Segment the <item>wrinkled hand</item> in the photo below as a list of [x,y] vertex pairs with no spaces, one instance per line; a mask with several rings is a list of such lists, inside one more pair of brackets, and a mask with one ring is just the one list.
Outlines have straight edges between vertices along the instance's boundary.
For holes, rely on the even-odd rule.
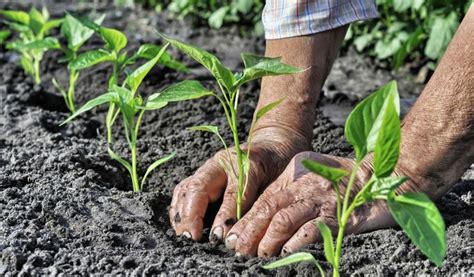
[[[237,181],[232,173],[225,171],[222,164],[229,165],[229,157],[225,151],[220,151],[214,157],[210,159],[190,177],[184,180],[175,188],[169,214],[171,223],[177,235],[183,235],[198,241],[202,238],[203,219],[209,204],[218,200],[223,194],[223,202],[215,218],[211,231],[210,240],[214,242],[223,239],[236,221],[236,195]],[[244,197],[242,210],[244,214],[251,206],[265,187],[279,176],[294,155],[309,148],[305,138],[287,129],[269,127],[258,131],[254,137],[250,159],[249,181]],[[231,152],[231,159],[235,159],[235,155]],[[234,162],[234,167],[238,165]]]
[[[225,241],[227,247],[236,251],[238,255],[257,255],[263,257],[291,253],[308,244],[323,241],[315,224],[315,220],[324,222],[336,233],[338,227],[336,213],[336,195],[330,182],[304,168],[300,161],[307,159],[311,159],[320,163],[350,171],[354,163],[352,159],[317,154],[312,152],[302,152],[293,158],[283,173],[267,188],[244,217],[231,228]],[[379,201],[364,205],[355,210],[346,227],[346,233],[357,233],[393,225],[393,221],[383,202]],[[370,177],[371,169],[370,163],[363,163],[358,172],[353,190],[354,195]],[[344,187],[346,180],[342,180],[339,186],[342,196],[344,192]]]

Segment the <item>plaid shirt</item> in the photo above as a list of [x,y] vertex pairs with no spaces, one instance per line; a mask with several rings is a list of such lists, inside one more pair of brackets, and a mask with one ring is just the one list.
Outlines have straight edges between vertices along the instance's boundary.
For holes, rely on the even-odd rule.
[[264,26],[266,39],[278,39],[298,36],[307,35],[329,30],[360,20],[366,20],[378,17],[375,0],[267,0],[263,11],[262,20]]

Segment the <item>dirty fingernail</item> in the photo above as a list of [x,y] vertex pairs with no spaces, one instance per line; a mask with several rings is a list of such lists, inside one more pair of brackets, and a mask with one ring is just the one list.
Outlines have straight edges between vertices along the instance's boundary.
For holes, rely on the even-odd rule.
[[231,250],[235,249],[235,245],[237,240],[237,235],[235,234],[231,234],[226,238],[225,243],[226,247]]
[[192,237],[191,234],[187,231],[186,231],[182,233],[182,236],[184,236],[189,239],[193,238]]
[[288,256],[286,255],[290,254],[290,252],[287,248],[283,248],[282,251],[281,256]]
[[219,226],[217,228],[216,226],[212,232],[211,238],[211,242],[212,241],[214,242],[218,240],[221,240],[223,236],[223,228]]

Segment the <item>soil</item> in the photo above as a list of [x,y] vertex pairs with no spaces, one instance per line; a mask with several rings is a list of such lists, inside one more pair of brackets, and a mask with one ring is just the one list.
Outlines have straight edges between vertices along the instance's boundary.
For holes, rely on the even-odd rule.
[[[301,264],[276,271],[264,271],[261,266],[269,261],[256,258],[236,257],[222,245],[215,246],[208,243],[209,228],[219,203],[213,205],[206,220],[205,239],[198,243],[174,236],[167,214],[173,188],[181,180],[190,175],[221,146],[210,134],[189,132],[186,128],[196,124],[216,124],[225,129],[222,111],[212,98],[179,103],[145,115],[139,145],[139,164],[144,166],[175,149],[179,155],[151,175],[144,192],[133,194],[127,173],[107,155],[103,137],[105,108],[99,108],[62,127],[58,126],[68,115],[62,99],[51,84],[52,76],[63,82],[67,77],[63,66],[56,63],[60,53],[48,53],[42,63],[43,85],[33,85],[31,78],[25,75],[17,63],[19,57],[0,48],[0,275],[89,275],[93,274],[150,275],[164,273],[172,275],[295,275],[312,275],[317,272],[309,264]],[[474,168],[471,168],[453,189],[437,202],[446,222],[449,247],[444,267],[438,268],[428,261],[409,241],[402,231],[396,228],[349,236],[344,240],[343,274],[364,275],[414,275],[423,274],[446,275],[473,272],[472,248]],[[395,75],[378,67],[376,63],[347,49],[336,63],[325,87],[325,94],[318,108],[318,119],[314,126],[313,147],[315,151],[337,155],[351,155],[350,146],[344,141],[341,123],[353,104],[376,87],[393,78],[399,79],[402,97],[409,102],[419,94],[421,85],[414,82],[415,76],[404,74]],[[242,69],[239,52],[263,53],[263,39],[241,37],[237,28],[225,28],[218,31],[191,27],[187,22],[139,9],[115,10],[102,3],[96,10],[108,14],[105,24],[127,30],[131,49],[136,49],[141,42],[160,43],[153,30],[158,29],[172,36],[181,38],[215,52],[233,69]],[[198,79],[210,85],[208,74],[188,59],[183,59],[193,73],[186,75],[161,68],[154,70],[141,86],[144,96],[168,84],[185,78]],[[106,65],[83,72],[77,86],[77,102],[81,103],[104,92],[110,70]],[[247,129],[257,100],[259,84],[255,82],[244,89],[241,112],[243,135]],[[58,2],[47,5],[53,16],[61,16],[65,8],[82,12],[91,10],[92,4],[65,5]],[[304,248],[320,260],[324,260],[321,244]],[[28,4],[2,1],[0,8],[29,8]],[[103,45],[100,39],[92,38],[85,48],[90,49]],[[116,149],[126,155],[126,143],[118,137]],[[174,57],[183,58],[180,54],[173,50]],[[328,271],[329,265],[322,263]]]

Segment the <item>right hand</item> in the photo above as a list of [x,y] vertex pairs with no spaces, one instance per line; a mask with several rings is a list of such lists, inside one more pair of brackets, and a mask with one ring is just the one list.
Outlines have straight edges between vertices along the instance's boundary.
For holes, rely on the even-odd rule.
[[[211,231],[210,240],[214,242],[223,239],[236,221],[236,197],[237,181],[232,173],[227,171],[222,167],[223,163],[229,165],[229,157],[225,151],[219,151],[192,175],[184,180],[175,187],[169,213],[171,223],[177,235],[183,235],[196,241],[202,239],[203,219],[209,204],[214,202],[223,196],[223,202],[215,218]],[[249,210],[264,188],[279,176],[293,156],[302,151],[308,150],[309,146],[304,137],[287,129],[276,127],[268,127],[257,131],[254,136],[250,158],[249,180],[242,204],[242,215]],[[235,168],[237,165],[234,152],[229,148],[231,158]],[[244,150],[246,145],[241,145]]]

